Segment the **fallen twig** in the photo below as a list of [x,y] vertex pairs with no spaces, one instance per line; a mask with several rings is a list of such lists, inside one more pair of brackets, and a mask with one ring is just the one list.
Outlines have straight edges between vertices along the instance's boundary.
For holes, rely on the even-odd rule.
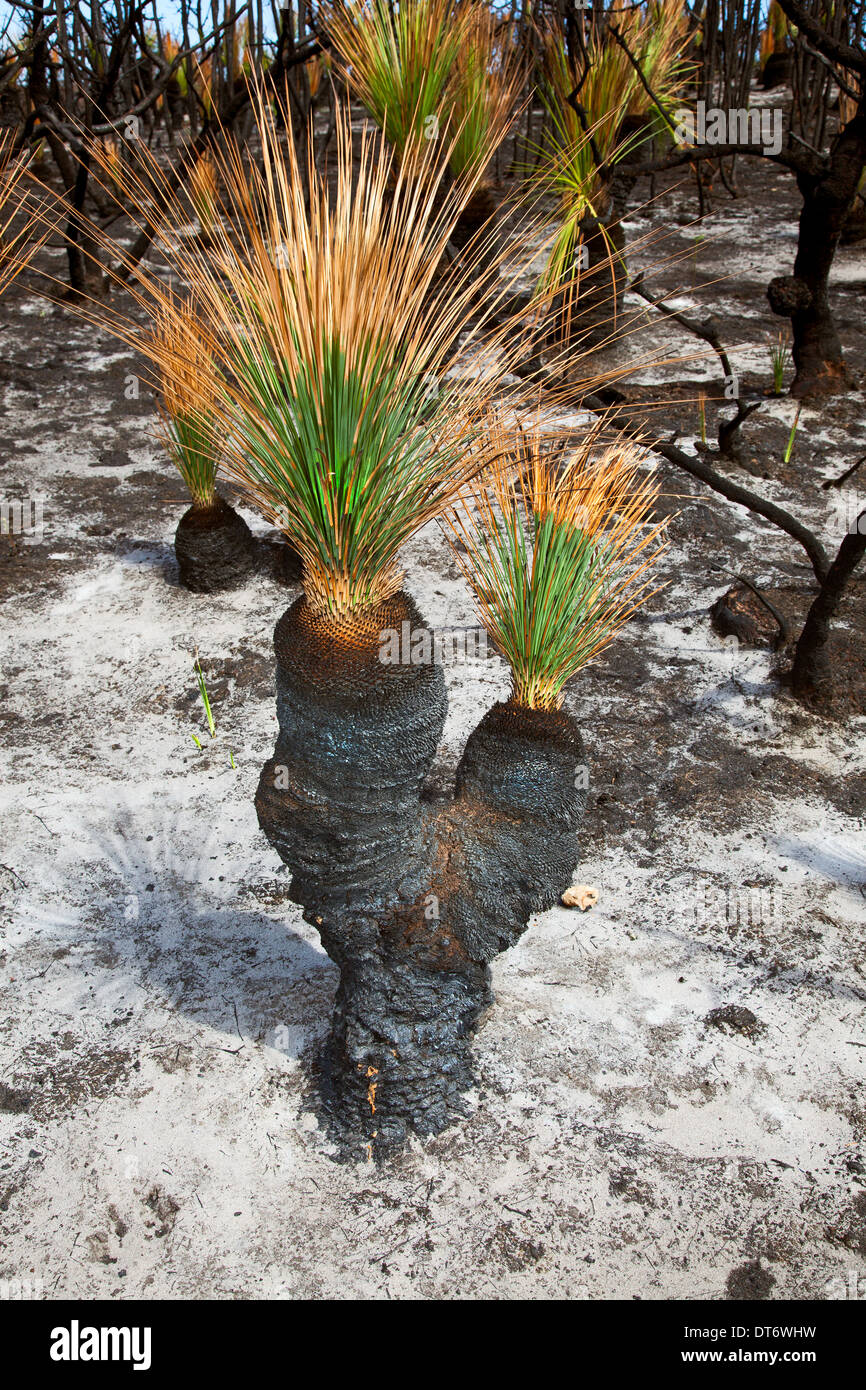
[[779,628],[779,644],[783,646],[789,635],[789,627],[785,618],[755,584],[742,574],[735,574],[735,578],[749,589],[775,620]]
[[832,487],[839,487],[852,476],[857,469],[866,461],[866,453],[847,469],[838,478],[825,480],[821,485],[824,491]]

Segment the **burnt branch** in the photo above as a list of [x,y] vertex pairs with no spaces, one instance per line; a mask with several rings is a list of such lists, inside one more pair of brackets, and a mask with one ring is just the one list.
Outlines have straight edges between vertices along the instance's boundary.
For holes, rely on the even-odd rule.
[[780,164],[796,173],[815,175],[828,165],[826,156],[820,156],[821,170],[816,170],[814,159],[808,161],[789,148],[775,154],[753,144],[727,143],[714,145],[689,146],[660,157],[633,163],[624,162],[617,165],[617,172],[625,176],[638,177],[644,174],[661,172],[708,159],[714,160],[736,155],[747,155]]
[[862,75],[866,75],[866,51],[830,34],[827,30],[799,0],[779,0],[780,7],[786,16],[820,53],[830,60]]
[[651,295],[644,287],[644,275],[641,271],[630,284],[630,288],[665,317],[678,323],[688,331],[710,345],[718,356],[726,376],[730,377],[734,375],[730,360],[720,338],[716,324],[710,317],[701,322],[672,308],[664,299]]
[[[678,448],[672,441],[656,440],[647,445],[646,432],[636,426],[622,411],[627,402],[622,402],[618,414],[610,420],[616,427],[650,448],[733,503],[740,505],[769,521],[798,542],[805,550],[819,583],[823,583],[830,567],[830,561],[822,544],[816,535],[784,509],[721,474],[702,458],[693,456]],[[600,397],[588,396],[583,403],[589,408],[610,415],[610,405]]]

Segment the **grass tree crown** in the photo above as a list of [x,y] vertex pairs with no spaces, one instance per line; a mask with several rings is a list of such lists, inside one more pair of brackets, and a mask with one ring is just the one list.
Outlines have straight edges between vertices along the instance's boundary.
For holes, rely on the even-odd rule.
[[[608,215],[608,185],[616,164],[666,125],[660,111],[672,112],[694,68],[684,57],[690,37],[681,0],[652,0],[646,7],[627,5],[609,11],[601,28],[591,23],[578,55],[571,50],[561,29],[544,27],[537,32],[540,51],[539,93],[547,116],[544,136],[533,152],[533,165],[527,172],[530,183],[558,195],[562,212],[562,230],[554,246],[541,284],[545,286],[566,276],[574,258],[580,223],[586,213],[601,221]],[[647,84],[642,83],[634,64],[638,64]]]
[[[382,133],[365,133],[354,141],[348,107],[337,107],[335,153],[328,175],[317,168],[312,150],[304,167],[261,90],[253,94],[259,152],[255,162],[228,136],[212,154],[221,205],[206,242],[177,233],[185,218],[184,197],[170,192],[155,163],[139,175],[131,165],[125,192],[140,214],[156,221],[177,275],[186,283],[194,322],[182,323],[170,290],[146,268],[136,272],[136,294],[158,326],[143,342],[162,387],[172,382],[175,402],[168,442],[187,459],[209,440],[225,471],[256,506],[280,527],[303,559],[305,594],[312,610],[345,617],[379,603],[400,587],[399,548],[422,524],[442,514],[479,464],[471,448],[492,398],[503,393],[502,379],[525,348],[514,324],[495,320],[509,287],[507,278],[478,311],[472,260],[448,268],[443,260],[455,221],[478,185],[482,167],[442,188],[452,144],[448,140],[416,146],[406,158],[395,162]],[[450,373],[458,348],[469,368]],[[134,329],[114,326],[142,345]]]
[[444,100],[461,53],[466,49],[474,23],[473,5],[454,6],[453,0],[406,0],[397,7],[386,0],[366,0],[361,6],[335,0],[322,7],[322,21],[336,49],[348,87],[362,101],[401,159],[430,138],[437,138],[445,122]]
[[[227,470],[250,498],[280,526],[303,558],[305,595],[315,612],[343,615],[378,604],[401,585],[398,551],[415,530],[444,510],[474,466],[470,449],[480,415],[499,383],[489,374],[448,378],[445,373],[467,327],[474,288],[470,269],[444,274],[440,266],[454,221],[473,181],[439,192],[448,150],[421,146],[395,169],[380,136],[364,136],[354,151],[348,111],[338,113],[333,187],[310,163],[303,178],[293,146],[283,149],[269,111],[260,106],[261,172],[255,173],[230,148],[222,174],[226,197],[241,231],[241,250],[227,232],[218,236],[211,257],[200,263],[194,288],[213,328],[224,376],[222,422]],[[507,356],[504,333],[495,331],[485,339],[485,350]]]
[[216,478],[219,455],[216,422],[220,393],[220,383],[212,352],[199,330],[199,320],[192,304],[167,293],[163,302],[157,306],[152,334],[152,355],[158,360],[161,397],[159,438],[186,483],[195,507],[206,509],[213,507],[216,497]]
[[651,590],[648,572],[664,551],[667,520],[650,520],[659,487],[651,472],[641,472],[644,451],[623,437],[605,438],[604,422],[598,423],[563,462],[540,425],[522,433],[494,424],[477,446],[487,466],[469,488],[448,521],[455,556],[474,593],[482,623],[512,669],[513,702],[528,709],[559,709],[567,681],[604,649]]
[[398,7],[383,0],[370,0],[359,6],[338,1],[323,8],[322,17],[337,51],[342,71],[349,88],[364,104],[401,159],[417,144],[447,136],[451,138],[448,168],[456,179],[484,169],[506,132],[525,81],[524,63],[509,24],[479,0],[404,0]]

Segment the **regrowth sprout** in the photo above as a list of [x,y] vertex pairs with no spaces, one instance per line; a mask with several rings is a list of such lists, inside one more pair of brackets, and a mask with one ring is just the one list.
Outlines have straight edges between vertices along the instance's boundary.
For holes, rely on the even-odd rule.
[[471,587],[486,630],[512,669],[513,702],[532,709],[556,709],[561,705],[566,682],[591,660],[599,655],[651,590],[647,572],[664,551],[667,520],[650,520],[659,487],[651,473],[641,472],[642,449],[621,437],[605,443],[603,423],[593,428],[564,462],[539,426],[523,434],[494,423],[479,447],[488,465],[450,518],[450,534],[457,561]]

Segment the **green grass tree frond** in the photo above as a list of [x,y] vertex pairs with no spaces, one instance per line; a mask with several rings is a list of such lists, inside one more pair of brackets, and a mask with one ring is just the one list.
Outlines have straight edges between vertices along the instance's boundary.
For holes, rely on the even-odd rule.
[[650,520],[659,486],[650,474],[641,473],[642,449],[622,438],[605,439],[604,421],[589,431],[580,445],[564,461],[539,424],[525,433],[499,420],[492,423],[477,449],[486,465],[448,518],[448,533],[459,565],[473,591],[483,625],[511,668],[514,702],[529,708],[559,708],[566,682],[605,648],[651,590],[647,572],[663,553],[666,522]]
[[339,56],[342,73],[350,89],[364,104],[393,147],[402,156],[421,141],[436,139],[449,121],[444,98],[457,61],[466,44],[472,23],[472,6],[455,6],[452,0],[402,0],[398,6],[387,0],[367,0],[357,5],[344,0],[334,0],[322,7],[322,22]]
[[[151,221],[196,309],[196,344],[213,360],[217,395],[205,373],[193,431],[173,441],[202,457],[206,441],[221,453],[221,467],[247,498],[278,525],[303,559],[306,597],[316,613],[344,616],[386,598],[400,583],[398,550],[417,528],[443,511],[475,466],[471,446],[488,403],[527,344],[529,331],[496,315],[512,289],[507,276],[478,310],[475,269],[469,260],[443,271],[443,257],[456,219],[479,183],[480,167],[462,180],[442,183],[450,154],[449,139],[422,143],[396,163],[381,132],[353,133],[348,107],[337,104],[335,152],[327,178],[316,167],[312,150],[303,169],[293,142],[288,141],[261,89],[254,96],[258,157],[255,161],[228,135],[213,149],[222,212],[206,241],[181,234],[188,217],[188,195],[174,193],[158,161],[124,165],[125,194],[134,219]],[[159,388],[193,356],[189,348],[173,354],[118,315],[108,327],[151,355]],[[134,296],[150,316],[177,315],[164,281],[145,264],[126,272]],[[475,365],[449,374],[457,350]],[[514,263],[514,244],[501,252]]]
[[323,20],[339,55],[341,71],[350,89],[365,105],[400,157],[419,142],[453,134],[449,169],[456,179],[485,167],[507,131],[525,79],[524,62],[507,23],[481,0],[404,0],[398,7],[385,0],[368,0],[359,6],[337,0],[323,9]]
[[[351,130],[347,118],[338,122],[335,193],[310,168],[310,209],[303,208],[303,181],[292,150],[284,157],[268,120],[262,121],[262,183],[256,190],[236,163],[226,181],[246,234],[247,250],[242,262],[228,257],[222,269],[232,286],[231,304],[223,323],[226,374],[229,379],[227,468],[234,478],[283,529],[303,558],[307,598],[317,611],[341,614],[378,602],[400,586],[397,551],[414,530],[441,511],[466,475],[467,448],[479,397],[491,389],[480,382],[455,387],[442,380],[443,368],[464,325],[472,285],[458,278],[433,298],[430,291],[460,197],[442,200],[437,192],[447,149],[419,148],[393,174],[378,136],[362,139],[354,175]],[[212,311],[225,314],[225,301],[218,296]]]
[[163,302],[156,306],[153,327],[144,347],[156,367],[160,400],[159,437],[189,490],[195,507],[205,509],[213,507],[216,500],[216,479],[219,457],[219,432],[217,424],[221,386],[205,327],[189,302],[178,300],[168,291]]
[[526,76],[522,53],[515,43],[510,27],[488,6],[471,0],[465,7],[468,17],[467,29],[452,70],[448,90],[449,124],[455,134],[449,164],[453,177],[462,178],[479,163],[486,164],[503,139],[513,116]]

